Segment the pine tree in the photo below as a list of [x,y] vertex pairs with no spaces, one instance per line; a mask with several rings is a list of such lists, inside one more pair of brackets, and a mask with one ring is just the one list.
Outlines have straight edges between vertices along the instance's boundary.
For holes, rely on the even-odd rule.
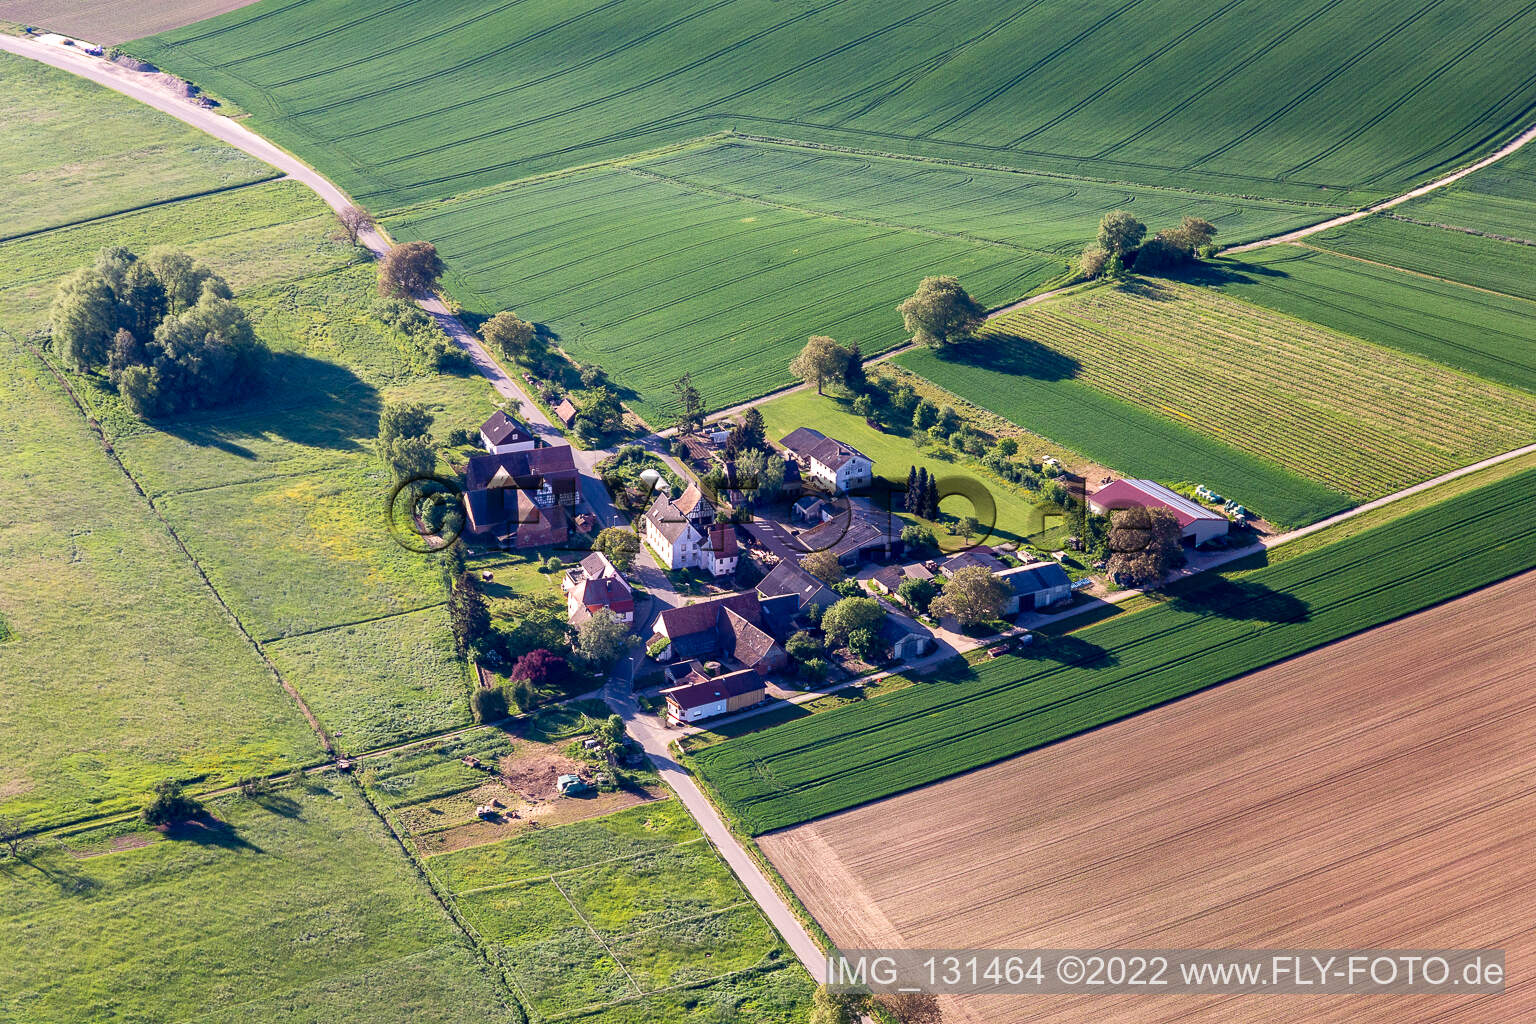
[[917,466],[910,466],[906,484],[906,489],[903,503],[904,511],[912,513],[914,509],[917,480]]
[[848,390],[855,395],[862,394],[867,388],[867,379],[864,368],[860,346],[855,341],[847,351],[847,360],[844,375],[844,383]]
[[940,513],[940,498],[936,478],[930,476],[927,481],[926,496],[923,517],[931,521],[938,521]]

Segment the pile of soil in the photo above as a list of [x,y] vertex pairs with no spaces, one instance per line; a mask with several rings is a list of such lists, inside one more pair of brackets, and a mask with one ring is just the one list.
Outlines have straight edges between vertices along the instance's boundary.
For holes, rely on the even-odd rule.
[[579,774],[587,767],[581,762],[562,755],[551,749],[547,752],[521,756],[517,754],[510,755],[501,761],[501,778],[506,787],[529,801],[552,800],[558,796],[557,779],[561,774]]

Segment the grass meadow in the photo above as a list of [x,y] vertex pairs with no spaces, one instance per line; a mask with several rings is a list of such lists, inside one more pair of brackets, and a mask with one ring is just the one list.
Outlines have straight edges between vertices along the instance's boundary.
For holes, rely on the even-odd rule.
[[274,169],[142,104],[38,62],[6,53],[0,55],[0,106],[6,110],[5,146],[0,148],[0,173],[8,184],[0,198],[0,240],[125,210],[276,177]]
[[351,0],[267,1],[132,44],[127,48],[240,105],[258,129],[304,156],[373,208],[391,209],[732,129],[751,134],[1128,181],[1355,206],[1482,152],[1521,126],[1536,93],[1520,62],[1536,13],[1515,0],[1450,11],[1435,3],[1383,13],[1369,0],[1306,0],[1283,12],[1214,0],[1168,7],[1131,3],[1108,6],[1049,0],[1022,6],[1003,0],[826,0],[791,6],[767,0],[708,4],[682,11],[666,0],[614,4],[588,0],[466,0],[445,13],[427,0],[408,0],[360,12]]
[[1536,532],[1526,512],[1536,495],[1536,470],[1526,472],[1272,566],[1237,572],[1203,574],[1169,587],[1164,604],[1059,637],[1043,638],[1022,654],[970,664],[956,659],[931,676],[882,697],[817,714],[700,750],[691,760],[742,828],[757,835],[953,775],[1104,724],[1495,582],[1536,565]]
[[[678,802],[663,799],[578,823],[526,831],[511,839],[427,858],[427,867],[539,1016],[618,1022],[641,1019],[662,1024],[702,1021],[719,1006],[734,1010],[728,1019],[749,1022],[799,1021],[810,981]],[[760,1006],[764,991],[779,995]]]
[[509,995],[419,879],[401,849],[349,782],[326,774],[255,801],[231,796],[209,804],[222,828],[181,827],[168,836],[128,822],[43,841],[25,859],[0,862],[0,943],[19,954],[0,959],[0,1017],[15,1024],[92,1020],[142,1024],[193,1019],[224,1024],[255,1020],[283,1024],[329,1020],[445,1024],[522,1021],[521,1014],[507,1006]]
[[1536,242],[1526,244],[1377,215],[1307,238],[1307,246],[1340,255],[1381,263],[1407,271],[1462,283],[1481,289],[1536,302]]

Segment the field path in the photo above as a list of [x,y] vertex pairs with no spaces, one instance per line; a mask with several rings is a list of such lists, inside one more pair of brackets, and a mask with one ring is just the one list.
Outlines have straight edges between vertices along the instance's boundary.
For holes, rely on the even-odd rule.
[[1356,212],[1331,219],[1322,223],[1269,238],[1254,241],[1223,250],[1223,254],[1235,254],[1282,243],[1293,242],[1398,206],[1429,193],[1443,188],[1516,152],[1536,138],[1536,124],[1498,150],[1477,162],[1443,177],[1420,186],[1401,195]]

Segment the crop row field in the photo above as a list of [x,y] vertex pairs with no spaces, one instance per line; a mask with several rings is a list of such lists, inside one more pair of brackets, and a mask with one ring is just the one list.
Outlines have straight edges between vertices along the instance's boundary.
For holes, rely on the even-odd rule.
[[992,169],[733,139],[638,161],[630,165],[696,189],[800,208],[822,214],[957,234],[1046,252],[1074,261],[1106,212],[1126,208],[1154,229],[1177,225],[1184,216],[1198,216],[1215,223],[1224,246],[1263,237],[1311,224],[1338,208],[1322,203],[1240,198],[1184,188],[1161,188],[1108,183],[1015,170]]
[[[0,200],[0,238],[10,238],[67,223],[276,177],[274,169],[138,102],[25,58],[0,52],[0,105],[6,110],[5,146],[0,148],[0,173],[7,183]],[[6,4],[0,3],[0,18],[11,17]]]
[[[1506,910],[1529,902],[1536,866],[1525,853],[1536,840],[1536,791],[1530,784],[1530,738],[1536,731],[1536,705],[1528,681],[1536,672],[1536,573],[1528,573],[1099,730],[936,784],[760,838],[761,847],[840,948],[1295,948],[1326,936],[1346,948],[1499,948],[1511,964],[1536,957],[1536,933]],[[1250,994],[1154,1001],[1172,1020],[1256,1024],[1297,1020],[1384,1024],[1456,1024],[1529,1018],[1536,1009],[1536,982],[1521,972],[1495,997],[1452,991],[1391,996]],[[1078,1024],[1147,1019],[1145,993],[991,994],[951,997],[944,1020],[968,1024]]]
[[1536,306],[1524,300],[1478,291],[1459,285],[1297,246],[1280,245],[1201,265],[1185,279],[1219,289],[1222,293],[1385,346],[1433,360],[1441,364],[1531,392],[1536,392]]
[[955,659],[935,675],[876,699],[814,715],[700,750],[692,760],[740,826],[758,835],[935,781],[1103,725],[1536,567],[1536,530],[1527,513],[1536,495],[1536,472],[1528,471],[1273,566],[1232,574],[1201,574],[1170,588],[1166,604],[1059,637],[1042,638],[1022,654],[969,664]]
[[800,1019],[811,982],[679,803],[662,799],[578,823],[524,832],[512,839],[429,857],[427,867],[539,1019],[568,1018],[608,1022],[643,1020],[660,1024],[698,1020],[692,1011],[752,1024],[785,1024]]
[[352,0],[264,0],[216,18],[132,43],[128,49],[251,111],[257,128],[310,160],[370,206],[386,210],[728,130],[868,149],[1043,169],[1104,179],[1360,205],[1490,148],[1517,128],[1536,97],[1521,61],[1536,13],[1520,0],[1498,0],[1466,9],[1433,0],[1385,13],[1372,0],[1306,0],[1283,11],[1221,0],[1169,5],[990,0],[820,0],[793,7],[767,0],[722,0],[680,11],[670,0],[471,0],[451,6],[410,0],[360,10]]
[[1371,499],[1528,442],[1536,433],[1536,401],[1435,364],[1209,292],[1160,282],[1140,281],[1110,288],[1097,288],[1015,311],[988,323],[975,341],[957,346],[958,361],[1021,362],[1063,374],[1152,412],[1165,415],[1288,470],[1361,500]]
[[1378,263],[1424,275],[1454,281],[1536,303],[1536,243],[1527,244],[1383,216],[1374,216],[1307,238],[1307,246],[1335,254]]
[[507,308],[550,327],[573,359],[603,366],[638,413],[660,427],[673,409],[672,381],[689,370],[711,409],[728,406],[790,383],[788,364],[811,334],[828,334],[872,354],[900,343],[906,335],[895,307],[928,274],[961,276],[980,301],[993,303],[1037,289],[1066,272],[1063,260],[1008,245],[864,223],[705,193],[665,180],[604,167],[423,208],[388,224],[398,238],[433,240],[450,268],[449,287],[471,314],[485,317]]
[[[162,835],[135,820],[38,842],[26,858],[0,862],[0,944],[12,954],[0,959],[0,1017],[11,1024],[90,1020],[126,1024],[194,1020],[218,1024],[286,1024],[349,1020],[394,1024],[522,1024],[510,995],[478,957],[350,782],[320,775],[258,799],[228,797],[208,803],[212,818]],[[215,720],[207,716],[173,740],[184,745]],[[29,734],[29,744],[65,728],[57,725]],[[223,681],[215,671],[199,678],[203,688]],[[157,623],[163,638],[175,621],[163,618]],[[193,703],[195,686],[175,697]],[[123,657],[100,662],[124,666]]]
[[1519,151],[1442,189],[1427,194],[1400,206],[1394,212],[1412,219],[1536,243],[1536,149],[1528,144]]

